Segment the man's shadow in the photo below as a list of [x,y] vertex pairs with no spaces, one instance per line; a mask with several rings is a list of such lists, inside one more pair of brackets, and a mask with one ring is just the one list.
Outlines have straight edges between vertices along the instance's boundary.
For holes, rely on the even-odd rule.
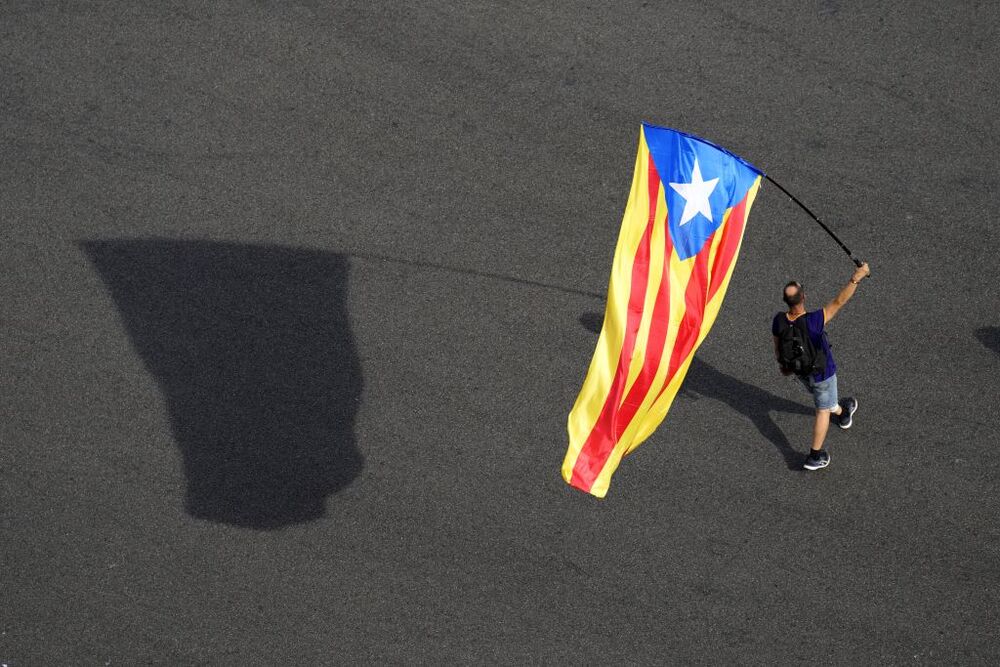
[[1000,356],[1000,327],[982,327],[975,332],[976,338],[986,347]]
[[81,243],[112,295],[136,350],[162,388],[187,479],[186,510],[192,517],[258,529],[274,529],[324,516],[326,498],[352,482],[359,474],[364,462],[355,445],[354,424],[362,387],[362,374],[346,311],[347,261],[340,255],[294,249],[201,241],[151,240],[95,240]]
[[[769,415],[774,411],[813,416],[815,411],[806,406],[783,398],[723,373],[695,357],[692,361],[687,375],[681,386],[681,395],[697,399],[701,396],[719,400],[749,419],[761,434],[771,442],[782,456],[789,470],[801,471],[805,455],[795,450],[781,430]],[[595,333],[599,333],[603,322],[603,316],[596,313],[585,313],[578,319],[584,327]]]

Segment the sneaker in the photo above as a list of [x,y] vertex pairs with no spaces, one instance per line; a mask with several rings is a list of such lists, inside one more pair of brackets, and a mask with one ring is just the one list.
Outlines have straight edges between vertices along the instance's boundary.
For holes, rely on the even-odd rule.
[[841,429],[847,429],[851,427],[853,422],[853,415],[858,408],[858,402],[856,398],[850,397],[841,402],[842,413],[839,416],[838,426],[839,425]]
[[803,465],[806,470],[816,470],[828,466],[830,462],[830,454],[823,449],[818,452],[811,451]]

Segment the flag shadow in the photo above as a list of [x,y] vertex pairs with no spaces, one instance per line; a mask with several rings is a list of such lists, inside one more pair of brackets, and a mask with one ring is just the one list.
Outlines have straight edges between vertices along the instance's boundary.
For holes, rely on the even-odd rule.
[[[750,420],[758,430],[781,454],[789,470],[802,470],[804,454],[795,450],[787,438],[770,416],[773,411],[814,416],[814,410],[804,405],[783,398],[750,384],[743,382],[721,372],[696,357],[692,359],[688,373],[681,387],[681,395],[693,398],[701,396],[721,401]],[[589,311],[580,316],[579,321],[589,331],[599,334],[603,321],[603,315]]]
[[976,338],[986,347],[1000,356],[1000,327],[983,327],[975,331]]
[[272,529],[317,519],[325,514],[326,498],[347,486],[359,475],[364,461],[355,444],[354,422],[362,387],[362,374],[346,310],[347,260],[340,255],[294,249],[201,241],[155,240],[93,240],[80,243],[108,288],[134,346],[163,391],[175,440],[181,452],[186,480],[186,511],[195,518],[257,529]]

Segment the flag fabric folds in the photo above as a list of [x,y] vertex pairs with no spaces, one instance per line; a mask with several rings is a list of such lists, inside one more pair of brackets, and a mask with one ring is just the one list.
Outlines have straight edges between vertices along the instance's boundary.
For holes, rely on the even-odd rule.
[[606,496],[610,480],[622,457],[647,439],[667,414],[695,352],[716,319],[739,252],[748,216],[763,174],[744,160],[698,137],[643,122],[633,180],[612,265],[604,323],[586,379],[568,419],[569,445],[562,469],[563,478],[574,487],[599,497]]

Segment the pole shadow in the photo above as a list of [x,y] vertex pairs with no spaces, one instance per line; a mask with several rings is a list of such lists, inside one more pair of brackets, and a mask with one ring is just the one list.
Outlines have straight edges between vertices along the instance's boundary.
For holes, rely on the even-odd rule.
[[187,481],[185,510],[195,518],[257,529],[274,529],[323,517],[327,497],[349,485],[360,473],[364,461],[355,444],[354,423],[362,387],[362,374],[346,308],[348,261],[340,255],[287,248],[198,241],[160,240],[93,240],[80,243],[110,291],[137,352],[162,388]]
[[976,338],[986,347],[1000,356],[1000,327],[993,327],[983,327],[978,329],[975,333]]
[[[805,455],[795,450],[787,438],[770,416],[773,411],[813,416],[816,412],[807,406],[786,399],[722,373],[695,356],[679,392],[683,395],[694,398],[702,396],[721,401],[750,420],[758,430],[781,454],[789,470],[801,471]],[[604,317],[596,313],[584,313],[578,320],[590,332],[599,333]]]

